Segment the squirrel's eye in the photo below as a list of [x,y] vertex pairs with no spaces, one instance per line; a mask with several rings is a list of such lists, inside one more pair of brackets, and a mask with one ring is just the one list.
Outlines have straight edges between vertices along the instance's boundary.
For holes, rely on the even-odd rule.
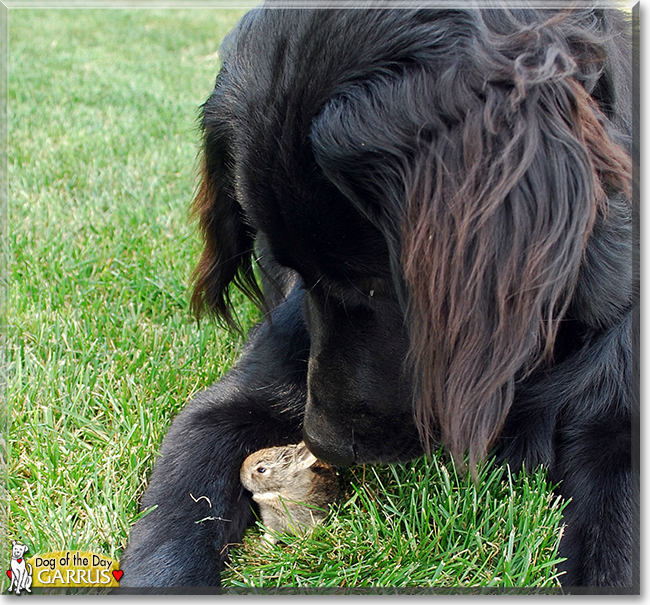
[[265,467],[261,466],[260,466],[255,470],[259,473],[265,473],[267,469]]

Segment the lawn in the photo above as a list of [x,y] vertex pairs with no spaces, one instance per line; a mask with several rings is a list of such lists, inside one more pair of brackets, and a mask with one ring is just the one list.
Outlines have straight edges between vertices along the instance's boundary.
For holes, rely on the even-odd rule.
[[[198,108],[210,92],[218,66],[217,44],[242,12],[231,10],[47,10],[13,9],[9,13],[8,104],[8,191],[5,264],[3,270],[5,398],[8,403],[3,419],[8,494],[1,557],[6,563],[11,538],[30,544],[30,554],[69,549],[92,550],[119,559],[159,444],[172,418],[195,392],[218,380],[236,360],[243,340],[206,321],[198,326],[189,313],[189,275],[201,249],[195,226],[187,216],[197,178]],[[336,506],[327,524],[303,539],[289,537],[271,550],[260,549],[258,527],[251,528],[225,576],[226,584],[241,592],[270,586],[357,587],[555,586],[561,503],[555,501],[541,471],[529,477],[487,464],[475,484],[437,456],[397,466],[361,467],[342,472],[347,496]],[[258,311],[240,296],[238,317],[246,328],[259,319]]]

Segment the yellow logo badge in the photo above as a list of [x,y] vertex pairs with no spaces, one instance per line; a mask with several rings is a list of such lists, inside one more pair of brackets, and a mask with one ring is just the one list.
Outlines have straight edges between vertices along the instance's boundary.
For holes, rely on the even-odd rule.
[[32,587],[118,587],[123,574],[118,568],[118,563],[112,559],[100,554],[88,551],[73,551],[58,551],[35,555],[28,559],[27,563],[32,566]]

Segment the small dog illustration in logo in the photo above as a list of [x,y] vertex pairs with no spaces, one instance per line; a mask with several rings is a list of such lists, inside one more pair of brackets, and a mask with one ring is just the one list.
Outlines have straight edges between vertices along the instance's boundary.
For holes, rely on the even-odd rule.
[[25,561],[24,554],[28,550],[28,546],[16,542],[12,539],[11,564],[11,568],[9,574],[11,581],[8,591],[14,590],[16,595],[19,595],[21,590],[25,590],[31,594],[32,576],[32,566]]

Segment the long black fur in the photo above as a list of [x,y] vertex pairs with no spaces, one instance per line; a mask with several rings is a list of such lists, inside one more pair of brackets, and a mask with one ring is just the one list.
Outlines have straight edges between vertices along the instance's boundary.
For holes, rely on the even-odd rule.
[[[196,205],[206,245],[196,273],[195,310],[210,310],[233,326],[228,287],[233,282],[268,308],[269,317],[252,331],[239,363],[221,381],[196,396],[171,425],[141,505],[156,508],[136,523],[121,562],[124,587],[216,587],[226,554],[252,520],[250,496],[239,483],[239,466],[249,453],[263,447],[305,440],[315,454],[338,465],[405,460],[443,443],[459,461],[468,450],[471,464],[491,450],[515,468],[545,465],[560,494],[569,499],[561,548],[564,586],[614,586],[638,592],[638,461],[632,448],[638,377],[635,315],[638,308],[629,171],[633,136],[630,26],[618,12],[608,8],[591,10],[324,10],[260,9],[248,13],[221,46],[223,66],[203,111],[204,167]],[[253,261],[260,263],[264,295],[257,286]]]

